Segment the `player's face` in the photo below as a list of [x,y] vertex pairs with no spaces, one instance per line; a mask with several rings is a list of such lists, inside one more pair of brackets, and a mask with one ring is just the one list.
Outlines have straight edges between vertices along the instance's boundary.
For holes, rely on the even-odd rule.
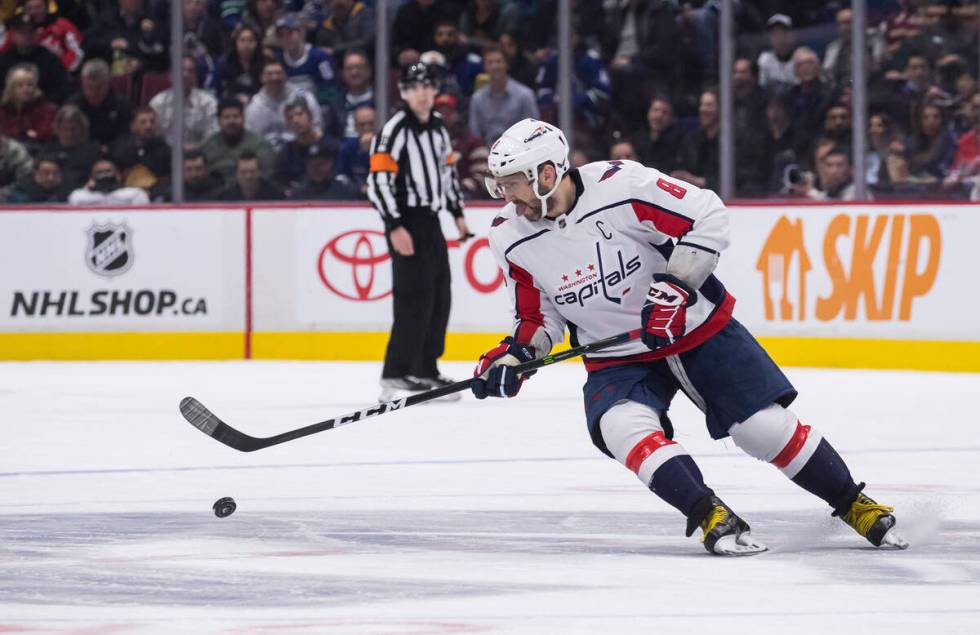
[[499,194],[509,203],[514,203],[517,214],[531,220],[539,220],[542,215],[540,202],[535,195],[527,178],[524,174],[514,174],[500,177],[496,180]]

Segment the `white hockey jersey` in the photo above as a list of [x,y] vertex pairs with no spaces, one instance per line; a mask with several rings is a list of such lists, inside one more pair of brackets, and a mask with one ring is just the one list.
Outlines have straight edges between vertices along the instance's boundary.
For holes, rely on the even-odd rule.
[[[641,327],[640,315],[653,274],[664,272],[676,242],[718,254],[728,246],[728,211],[718,196],[709,190],[704,190],[632,161],[595,162],[569,172],[578,193],[572,208],[560,218],[532,221],[517,215],[513,204],[506,205],[492,223],[489,242],[505,276],[515,314],[514,339],[535,346],[538,355],[546,354],[548,348],[562,341],[567,325],[573,346],[588,343]],[[591,371],[611,365],[657,359],[694,348],[725,327],[731,317],[734,299],[712,274],[697,291],[696,298],[688,308],[685,334],[670,346],[652,352],[640,339],[612,347],[584,360]]]

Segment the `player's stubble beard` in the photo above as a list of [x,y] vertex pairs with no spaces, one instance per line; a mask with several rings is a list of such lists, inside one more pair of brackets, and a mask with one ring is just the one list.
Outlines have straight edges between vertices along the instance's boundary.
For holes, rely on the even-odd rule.
[[531,221],[537,221],[541,219],[542,215],[540,201],[537,201],[533,204],[516,198],[513,202],[515,206],[515,210],[517,214]]

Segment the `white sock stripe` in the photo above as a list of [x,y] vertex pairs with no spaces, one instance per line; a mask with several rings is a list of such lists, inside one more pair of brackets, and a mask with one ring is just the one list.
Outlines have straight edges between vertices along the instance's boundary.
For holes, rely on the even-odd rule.
[[806,464],[815,452],[822,438],[820,432],[811,427],[806,441],[796,456],[784,468],[779,468],[787,477],[791,478],[795,477]]
[[665,463],[672,458],[689,454],[680,444],[672,443],[672,444],[661,447],[648,456],[641,464],[637,474],[638,478],[648,487],[650,486],[654,473]]
[[506,394],[504,388],[508,367],[504,364],[501,371],[501,380],[499,386],[499,396],[506,397]]

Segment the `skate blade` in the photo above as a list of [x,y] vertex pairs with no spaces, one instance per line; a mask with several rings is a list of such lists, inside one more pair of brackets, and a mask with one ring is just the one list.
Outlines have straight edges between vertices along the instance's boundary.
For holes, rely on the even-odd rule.
[[909,542],[905,539],[894,529],[891,529],[883,536],[881,544],[878,548],[893,550],[906,550],[909,546]]
[[726,556],[747,556],[756,555],[767,551],[768,547],[752,537],[750,532],[744,532],[737,536],[733,535],[724,536],[718,539],[714,546],[713,551],[715,555]]

